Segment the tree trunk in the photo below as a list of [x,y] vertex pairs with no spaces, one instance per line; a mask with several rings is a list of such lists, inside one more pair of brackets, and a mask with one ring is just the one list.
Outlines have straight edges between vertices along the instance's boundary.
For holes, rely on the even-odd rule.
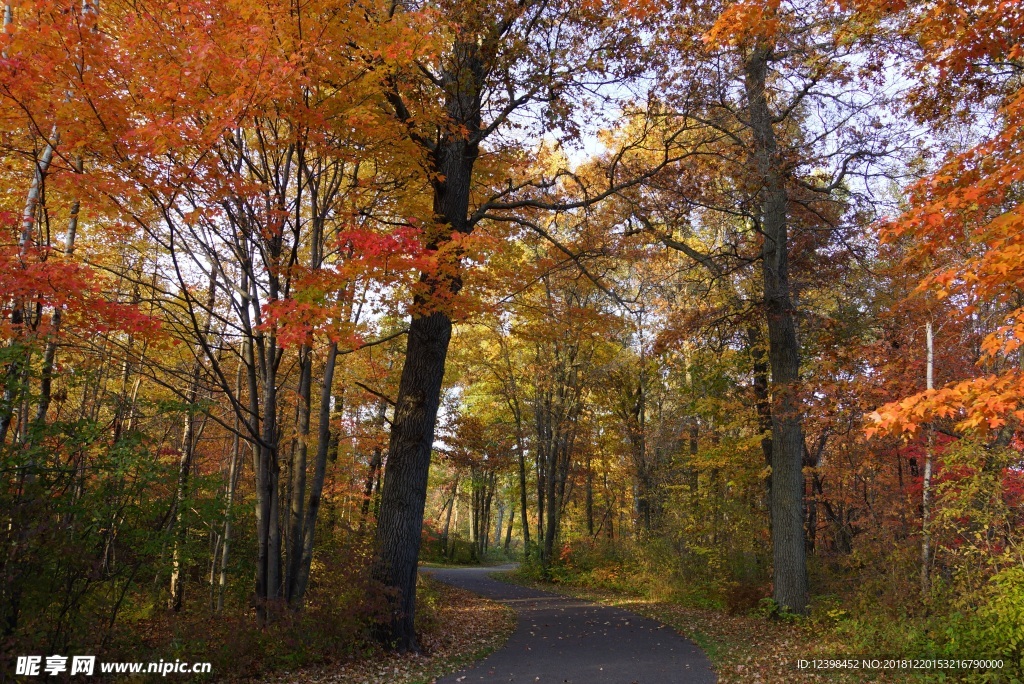
[[764,305],[768,331],[772,402],[772,479],[771,516],[774,574],[774,599],[779,606],[797,613],[805,613],[807,606],[807,575],[803,525],[804,517],[803,439],[801,409],[797,392],[800,362],[795,320],[791,298],[788,268],[788,197],[771,116],[765,92],[771,50],[759,45],[748,57],[744,65],[749,121],[754,140],[753,154],[762,183],[759,202],[761,228],[764,235],[762,260]]
[[478,475],[473,468],[471,472],[470,513],[469,538],[470,544],[475,547],[477,541],[479,522],[481,513],[480,482]]
[[[52,395],[52,382],[57,344],[56,338],[60,331],[62,320],[62,308],[58,305],[52,314],[51,325],[51,339],[47,343],[44,351],[41,378],[40,395],[35,418],[35,423],[40,427],[45,425]],[[80,202],[76,200],[72,203],[65,240],[64,253],[66,257],[71,257],[74,252],[80,206]],[[81,173],[83,169],[83,163],[81,158],[77,158],[75,163],[77,172]]]
[[290,606],[294,609],[301,606],[301,600],[297,600],[297,582],[302,562],[304,539],[306,477],[308,440],[310,425],[312,370],[312,350],[304,344],[300,349],[300,372],[298,398],[298,426],[297,443],[293,452],[290,471],[291,481],[288,563],[285,585],[286,589],[285,596]]
[[448,545],[453,513],[456,507],[456,500],[458,495],[459,481],[457,476],[453,485],[451,497],[445,506],[446,512],[445,519],[445,523],[440,536],[440,549],[443,556],[447,556],[448,550]]
[[769,361],[763,344],[762,331],[758,325],[752,324],[747,328],[748,345],[752,360],[753,386],[756,412],[758,417],[758,431],[761,436],[761,446],[768,472],[765,478],[765,495],[768,503],[769,529],[771,525],[772,476],[771,472],[772,460],[772,420],[769,367]]
[[507,403],[515,419],[516,435],[516,444],[519,480],[519,492],[524,550],[524,559],[528,559],[530,552],[530,536],[528,512],[528,506],[525,434],[522,419],[522,411],[516,379],[508,348],[502,339],[502,346],[503,358],[509,374]]
[[[930,570],[932,557],[930,519],[934,431],[929,425],[928,430],[922,486],[922,533],[920,578],[922,595],[926,597],[930,590]],[[930,319],[926,322],[926,390],[934,390],[934,352],[932,323]]]
[[314,545],[316,523],[322,496],[322,492],[325,479],[327,462],[331,441],[330,432],[331,398],[338,349],[336,343],[332,342],[328,349],[322,381],[318,422],[317,448],[308,504],[305,511],[305,520],[303,524],[303,540],[301,560],[297,571],[292,599],[293,605],[301,605],[309,581]]
[[[174,532],[174,544],[172,552],[172,569],[170,587],[169,607],[176,613],[181,610],[183,600],[184,580],[182,575],[184,563],[184,548],[187,538],[187,527],[184,523],[184,507],[188,492],[188,482],[194,459],[194,453],[198,440],[195,427],[195,420],[202,370],[202,349],[197,349],[187,393],[187,411],[185,427],[182,442],[182,451],[179,462],[178,479],[171,525]],[[217,285],[215,276],[210,276],[206,308],[207,315],[201,334],[204,340],[209,337],[213,316]]]
[[[459,504],[458,491],[456,487],[456,491],[453,500],[452,529],[455,535],[458,535],[459,517]],[[450,546],[446,545],[445,552],[446,557],[450,559],[454,557],[455,548],[454,543]]]
[[504,528],[505,508],[505,504],[499,499],[497,506],[497,513],[494,537],[494,541],[496,548],[501,542],[502,532]]
[[[32,241],[32,234],[35,228],[37,209],[41,199],[43,186],[54,154],[54,142],[48,141],[40,157],[36,162],[35,174],[27,196],[22,218],[22,227],[19,243],[21,255],[25,255]],[[5,444],[19,396],[24,389],[25,384],[17,379],[23,374],[23,367],[28,368],[28,358],[19,361],[16,356],[15,360],[10,362],[5,372],[4,394],[0,408],[0,449]],[[25,313],[22,303],[15,301],[11,313],[11,324],[16,335],[19,327],[24,323]],[[26,420],[25,410],[20,410],[19,420]],[[52,134],[56,139],[56,130]]]
[[[398,594],[391,602],[390,620],[376,632],[381,642],[402,652],[419,650],[414,631],[416,574],[433,439],[452,326],[451,318],[438,306],[460,290],[457,255],[450,262],[439,266],[438,272],[420,275],[427,291],[424,297],[417,297],[407,339],[407,346],[393,419],[376,536],[379,557],[373,572],[373,577]],[[481,130],[482,114],[481,92],[487,72],[481,56],[482,44],[474,39],[457,38],[451,50],[451,62],[442,70],[441,79],[445,100],[446,126],[439,130],[436,142],[420,142],[426,147],[428,163],[433,173],[433,220],[427,227],[427,248],[438,249],[451,241],[453,234],[467,234],[472,230],[468,212],[474,165],[479,153],[479,142],[475,135]],[[400,119],[405,106],[397,92],[387,96]]]
[[437,413],[452,325],[446,313],[437,312],[414,318],[410,325],[406,354],[391,431],[387,468],[384,476],[376,538],[379,551],[379,559],[373,571],[374,579],[399,592],[392,602],[389,622],[380,626],[378,637],[388,645],[402,652],[419,650],[414,629],[416,576],[428,474]]
[[[360,507],[360,516],[359,529],[360,535],[364,531],[366,522],[369,515],[374,492],[375,482],[379,489],[380,473],[383,463],[383,449],[377,445],[372,451],[369,469],[364,486],[363,498]],[[378,426],[382,429],[386,426],[386,416],[387,402],[381,401],[378,406],[377,421]]]
[[189,393],[189,406],[182,442],[182,450],[179,462],[178,477],[171,525],[174,532],[174,541],[172,553],[172,569],[170,581],[170,594],[167,606],[175,612],[180,611],[183,601],[184,578],[182,577],[184,548],[188,531],[184,524],[182,511],[186,494],[188,478],[192,465],[195,440],[194,435],[195,418],[193,409],[196,399],[198,380],[198,361],[196,367]]
[[541,554],[542,566],[546,574],[550,568],[552,560],[555,537],[558,527],[558,507],[556,499],[558,488],[557,484],[558,466],[558,448],[551,448],[548,456],[545,480],[545,497],[547,513],[545,524]]
[[383,451],[380,447],[374,447],[372,451],[368,471],[364,485],[362,500],[360,504],[360,530],[364,528],[365,521],[369,514],[371,501],[374,488],[374,484],[377,478],[378,471],[382,463]]
[[[231,516],[240,465],[241,447],[241,424],[236,414],[232,439],[232,452],[228,478],[223,531],[223,541],[221,555],[220,573],[215,606],[215,612],[223,611],[224,593],[226,589],[228,560],[230,548],[231,530]],[[242,364],[240,363],[236,372],[235,397],[241,397],[242,377]]]
[[[483,502],[483,515],[482,536],[481,559],[485,556],[489,549],[490,541],[491,515],[493,498],[496,487],[496,473],[492,472],[485,478],[485,496]],[[500,523],[499,525],[499,535],[500,533]]]
[[[515,510],[514,506],[510,506],[510,513],[508,525],[504,543],[504,552],[508,555],[512,537],[513,525],[515,518]],[[524,529],[528,529],[525,526]]]

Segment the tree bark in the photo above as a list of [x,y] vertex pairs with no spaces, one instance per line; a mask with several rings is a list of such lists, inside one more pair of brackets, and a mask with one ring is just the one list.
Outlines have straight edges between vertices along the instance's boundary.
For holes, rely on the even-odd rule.
[[[933,463],[934,430],[929,425],[928,429],[922,485],[922,531],[920,579],[922,595],[927,596],[930,590],[931,585],[930,571],[932,556],[930,520],[931,506],[931,486]],[[934,389],[934,351],[932,323],[930,319],[926,322],[926,389],[930,391]]]
[[518,386],[508,347],[502,336],[501,346],[506,369],[508,373],[508,380],[505,384],[507,393],[506,402],[515,419],[517,457],[519,481],[519,493],[523,538],[524,560],[529,558],[531,545],[528,512],[527,476],[526,459],[526,440],[522,417],[522,407],[520,402]]
[[[195,423],[202,369],[202,349],[197,349],[187,392],[187,412],[182,444],[173,514],[171,524],[174,531],[174,543],[172,553],[172,568],[168,606],[175,612],[181,611],[183,601],[184,583],[183,573],[185,547],[187,536],[187,527],[184,522],[183,510],[188,491],[189,476],[193,465],[195,448],[199,437],[196,433]],[[212,313],[215,301],[217,284],[215,276],[211,275],[206,306],[207,316],[201,332],[204,340],[209,336],[213,317]]]
[[[60,331],[62,320],[62,308],[58,305],[54,310],[51,320],[51,338],[45,346],[41,371],[40,396],[35,417],[35,423],[40,427],[45,425],[52,395],[52,382],[56,356],[57,342],[56,338]],[[80,208],[80,203],[77,199],[72,202],[63,252],[66,257],[71,257],[74,252]],[[76,169],[80,174],[83,169],[83,160],[79,157],[75,163]]]
[[441,533],[440,543],[442,555],[448,556],[448,545],[453,513],[456,507],[456,502],[458,495],[458,490],[460,482],[457,476],[452,488],[451,497],[445,506],[446,512],[445,519],[445,523]]
[[312,350],[304,344],[300,349],[300,372],[298,398],[298,426],[297,443],[293,452],[290,472],[291,480],[288,563],[285,584],[286,588],[285,596],[290,606],[294,609],[301,606],[301,599],[297,602],[297,579],[300,573],[304,544],[304,537],[307,455],[310,424],[312,369]]
[[[221,553],[220,574],[214,611],[219,612],[223,610],[224,593],[226,589],[228,560],[230,548],[231,530],[231,517],[239,470],[241,463],[241,428],[240,421],[236,414],[232,439],[232,452],[228,478],[223,530],[223,541]],[[235,391],[235,397],[241,397],[242,377],[242,365],[240,362],[236,372]]]
[[771,528],[772,511],[771,507],[772,493],[772,417],[770,388],[769,362],[763,343],[762,329],[755,323],[747,328],[748,345],[752,360],[753,386],[756,413],[758,417],[758,431],[761,436],[761,446],[768,472],[765,478],[765,494],[768,504],[769,528]]
[[[509,552],[512,536],[514,520],[515,520],[515,510],[514,506],[510,506],[510,514],[504,544],[504,550],[507,556]],[[525,526],[524,529],[528,529]]]
[[593,506],[594,502],[593,491],[593,472],[590,455],[588,454],[586,462],[586,477],[585,500],[585,513],[588,536],[594,537],[594,511]]
[[[22,227],[19,243],[20,252],[24,257],[32,241],[32,234],[35,228],[37,211],[42,195],[43,188],[54,153],[55,143],[48,141],[40,157],[36,162],[35,173],[27,196],[22,218]],[[4,393],[0,409],[0,448],[5,444],[20,393],[24,391],[25,383],[18,379],[29,365],[27,355],[24,360],[15,360],[9,363],[4,375]],[[10,315],[12,328],[16,331],[25,321],[25,311],[21,302],[15,302]],[[25,411],[21,410],[18,420],[28,420]],[[55,142],[57,134],[55,129],[52,134]],[[34,476],[30,471],[29,476]]]
[[[451,318],[440,306],[461,288],[456,257],[448,272],[424,273],[421,277],[428,293],[415,301],[391,432],[376,538],[379,557],[373,572],[374,578],[397,593],[391,603],[390,620],[376,631],[380,641],[402,652],[419,650],[414,631],[416,574],[433,439],[452,326]],[[433,172],[433,223],[427,230],[427,247],[435,250],[450,242],[454,234],[468,234],[472,229],[468,216],[473,169],[479,153],[479,141],[475,134],[482,129],[482,90],[486,72],[481,53],[483,45],[471,37],[457,39],[452,49],[451,61],[441,74],[447,128],[439,129],[437,142],[425,143],[428,163]],[[387,95],[400,120],[406,107],[396,91]]]
[[772,418],[772,475],[771,516],[774,577],[773,598],[781,608],[804,614],[807,608],[807,575],[803,525],[804,513],[803,441],[801,408],[797,394],[800,365],[799,345],[791,297],[788,267],[788,196],[771,115],[766,96],[766,85],[771,49],[759,45],[748,56],[744,64],[749,123],[754,139],[753,156],[762,185],[758,199],[761,228],[764,238],[762,258],[763,296],[769,341],[769,361],[771,368]]
[[303,524],[301,560],[296,575],[292,599],[293,605],[301,605],[309,581],[315,537],[315,528],[321,500],[331,439],[330,432],[331,398],[338,351],[337,343],[332,342],[328,349],[322,381],[318,422],[317,448],[308,504],[305,510],[305,519]]
[[386,644],[402,652],[418,650],[414,627],[416,576],[428,474],[446,358],[452,331],[451,321],[444,312],[414,318],[409,329],[405,362],[400,382],[389,446],[388,465],[384,476],[376,538],[379,556],[373,572],[374,579],[398,592],[392,600],[390,620],[379,627],[377,636]]

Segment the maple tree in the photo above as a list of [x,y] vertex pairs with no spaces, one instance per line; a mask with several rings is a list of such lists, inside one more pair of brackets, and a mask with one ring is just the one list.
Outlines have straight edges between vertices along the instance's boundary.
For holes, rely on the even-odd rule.
[[[993,110],[992,134],[965,151],[948,155],[937,170],[911,188],[909,211],[883,228],[887,240],[909,237],[914,245],[908,258],[927,267],[919,288],[939,301],[954,298],[966,304],[957,308],[969,316],[985,303],[999,307],[992,313],[1002,320],[981,342],[983,371],[973,377],[948,383],[945,387],[915,395],[880,410],[875,417],[879,429],[913,433],[928,419],[955,418],[958,430],[997,431],[1022,417],[1019,411],[1021,381],[1012,357],[1022,345],[1021,311],[1013,299],[1020,287],[1021,205],[1015,189],[1021,181],[1018,145],[1024,116],[1024,95],[1012,79],[1021,72],[1022,36],[1020,18],[1008,5],[977,3],[964,10],[942,3],[919,18],[908,18],[904,30],[916,38],[927,57],[926,84],[932,85],[931,68],[948,76],[937,90],[923,86],[914,93],[917,115],[928,119],[939,113],[939,124],[966,116],[972,107],[985,106]],[[949,239],[956,239],[956,248],[949,249]]]

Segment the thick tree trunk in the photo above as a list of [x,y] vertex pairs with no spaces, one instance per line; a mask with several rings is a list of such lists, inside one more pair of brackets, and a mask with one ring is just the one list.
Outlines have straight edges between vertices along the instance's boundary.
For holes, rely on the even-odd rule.
[[[451,318],[441,307],[461,288],[456,254],[453,261],[439,266],[439,272],[422,274],[421,281],[428,286],[426,295],[414,301],[414,311],[408,332],[406,353],[398,393],[381,496],[376,538],[379,557],[373,572],[374,578],[398,593],[392,603],[389,623],[381,625],[377,635],[382,642],[401,651],[419,650],[414,631],[417,562],[435,425],[452,327]],[[434,142],[422,140],[433,175],[433,220],[426,230],[427,246],[435,250],[450,242],[454,234],[467,234],[473,229],[469,222],[469,204],[474,165],[479,154],[479,140],[475,137],[482,127],[482,87],[487,72],[481,56],[482,44],[467,33],[468,41],[460,33],[451,50],[451,61],[441,74],[446,121]],[[387,94],[398,118],[406,120],[405,106],[397,92]]]
[[[761,445],[766,465],[770,466],[772,461],[772,447],[771,430],[772,426],[769,367],[769,362],[763,346],[762,334],[760,328],[752,324],[747,330],[748,346],[752,361],[753,385],[756,412],[758,419],[758,431],[762,436]],[[770,473],[767,479],[767,489],[770,497],[771,483]]]
[[646,389],[645,375],[642,365],[637,380],[635,393],[630,390],[629,399],[631,404],[624,414],[625,427],[630,444],[634,463],[636,486],[635,490],[636,520],[634,529],[638,536],[650,536],[653,526],[654,508],[652,482],[653,468],[649,460],[646,441]]
[[428,474],[446,359],[452,331],[451,321],[445,313],[436,312],[412,319],[409,330],[405,362],[400,382],[389,446],[388,465],[384,477],[376,536],[379,555],[373,574],[379,582],[398,591],[399,595],[393,600],[389,623],[380,626],[378,637],[401,652],[418,650],[414,628],[416,576]]
[[[267,372],[275,367],[267,363],[266,350],[261,348],[258,358],[254,353],[255,347],[263,341],[252,335],[245,345],[244,352],[246,363],[250,410],[255,425],[251,426],[256,435],[253,452],[256,486],[255,514],[257,526],[257,551],[255,605],[258,625],[265,626],[268,620],[268,600],[277,597],[276,572],[280,549],[273,549],[274,541],[270,531],[277,525],[276,515],[277,511],[276,500],[278,496],[276,473],[277,467],[276,430],[276,375],[268,377]],[[246,330],[251,334],[253,329],[246,320]]]
[[753,155],[762,183],[759,199],[761,228],[764,235],[762,262],[765,315],[768,329],[772,400],[772,475],[771,516],[774,574],[774,599],[779,606],[797,613],[805,613],[807,606],[807,578],[803,523],[804,513],[803,441],[801,408],[797,394],[800,360],[795,318],[790,293],[788,258],[787,191],[765,90],[771,50],[759,45],[748,57],[744,65],[749,121],[754,140]]
[[652,530],[652,505],[651,501],[652,489],[649,476],[645,469],[640,469],[636,474],[636,486],[635,490],[637,518],[635,522],[635,532],[638,537],[649,537]]
[[762,331],[758,325],[752,324],[747,328],[748,345],[752,360],[753,386],[756,412],[758,417],[758,430],[761,437],[761,446],[768,472],[765,478],[765,496],[768,503],[769,527],[771,528],[772,512],[771,508],[772,492],[772,416],[770,388],[769,362],[763,342]]

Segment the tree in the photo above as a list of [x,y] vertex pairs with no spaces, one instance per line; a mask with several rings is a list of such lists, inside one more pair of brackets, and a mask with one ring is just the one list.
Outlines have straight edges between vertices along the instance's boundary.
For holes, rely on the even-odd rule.
[[[714,278],[724,278],[754,262],[760,269],[760,307],[767,334],[768,398],[770,402],[771,445],[764,450],[771,463],[770,497],[774,571],[774,600],[786,609],[805,613],[808,599],[804,542],[804,441],[797,303],[794,299],[794,250],[822,249],[825,241],[809,236],[841,227],[851,203],[850,178],[857,172],[868,184],[878,171],[873,162],[886,154],[890,141],[864,133],[870,129],[872,90],[860,101],[843,91],[844,84],[855,77],[849,60],[859,50],[855,41],[843,39],[848,14],[822,2],[736,2],[710,5],[672,17],[677,35],[696,36],[665,47],[676,50],[664,68],[676,83],[665,95],[665,104],[653,122],[632,124],[660,126],[669,131],[687,130],[673,141],[687,150],[679,164],[647,183],[661,195],[626,194],[636,228],[703,265]],[[691,242],[702,223],[718,236],[711,250],[703,250]],[[808,123],[809,112],[816,111],[821,121]],[[755,361],[755,370],[764,369],[763,361]]]
[[[405,125],[433,200],[432,215],[423,221],[425,247],[434,254],[435,267],[423,273],[412,307],[407,349],[395,409],[376,538],[381,555],[374,576],[397,593],[390,624],[382,627],[379,638],[401,650],[417,650],[414,630],[416,569],[431,451],[455,308],[450,304],[463,285],[459,267],[466,240],[480,222],[523,207],[569,207],[535,196],[558,186],[565,169],[548,176],[526,174],[503,183],[499,164],[521,160],[517,140],[501,140],[499,134],[529,121],[531,107],[538,111],[540,131],[562,130],[570,136],[578,129],[571,117],[571,101],[593,96],[603,83],[616,81],[633,69],[639,37],[630,30],[611,30],[612,25],[628,26],[629,18],[609,7],[571,3],[506,3],[497,7],[469,0],[440,6],[438,31],[448,40],[435,59],[396,73],[383,94],[394,117]],[[626,181],[610,175],[605,190],[574,204],[583,207],[611,194]],[[481,165],[485,154],[496,161]]]
[[[986,305],[1001,322],[982,341],[981,372],[884,406],[873,417],[878,429],[913,434],[925,421],[955,417],[959,431],[995,432],[1007,440],[1010,426],[1022,418],[1019,363],[1014,358],[1024,341],[1024,330],[1019,322],[1022,312],[1015,298],[1021,284],[1018,254],[1021,247],[1024,210],[1019,194],[1021,152],[1018,145],[1024,128],[1024,91],[1021,86],[1022,29],[1009,4],[969,3],[967,8],[943,2],[919,16],[914,14],[915,2],[901,14],[867,1],[856,6],[870,19],[894,16],[902,30],[921,47],[922,83],[911,95],[915,115],[940,127],[977,115],[979,109],[991,117],[991,128],[975,146],[948,153],[937,170],[912,187],[906,213],[883,224],[883,237],[890,242],[911,241],[912,249],[908,257],[928,271],[919,286],[938,300],[954,300],[967,315]],[[933,71],[923,64],[950,76],[937,84]]]

